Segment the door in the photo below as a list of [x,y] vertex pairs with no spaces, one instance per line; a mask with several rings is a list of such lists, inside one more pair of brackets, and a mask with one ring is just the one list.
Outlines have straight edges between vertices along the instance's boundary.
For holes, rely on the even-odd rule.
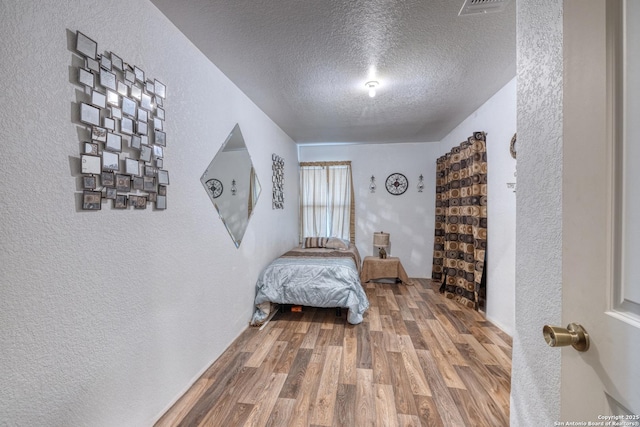
[[634,26],[640,23],[640,0],[564,0],[563,177],[563,253],[563,327],[572,322],[581,324],[590,335],[590,350],[579,352],[570,347],[549,350],[562,352],[561,421],[606,421],[605,416],[626,414],[628,425],[640,425],[640,286],[640,141],[640,67],[636,64],[640,56],[640,33]]

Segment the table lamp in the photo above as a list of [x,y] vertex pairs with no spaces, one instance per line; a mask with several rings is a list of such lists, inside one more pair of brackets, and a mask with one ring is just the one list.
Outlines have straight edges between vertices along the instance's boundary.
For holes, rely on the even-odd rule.
[[390,233],[386,233],[382,232],[375,232],[373,238],[374,254],[377,250],[379,257],[383,259],[387,257],[389,251],[390,245]]

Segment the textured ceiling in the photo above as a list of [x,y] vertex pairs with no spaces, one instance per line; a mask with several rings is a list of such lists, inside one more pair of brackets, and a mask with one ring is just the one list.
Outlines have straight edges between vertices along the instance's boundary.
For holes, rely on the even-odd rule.
[[[463,0],[191,0],[187,1],[151,0],[200,50],[297,143],[344,142],[437,142],[515,76],[515,1],[511,1],[502,12],[458,17]],[[369,98],[365,83],[370,80],[380,81],[376,98]]]

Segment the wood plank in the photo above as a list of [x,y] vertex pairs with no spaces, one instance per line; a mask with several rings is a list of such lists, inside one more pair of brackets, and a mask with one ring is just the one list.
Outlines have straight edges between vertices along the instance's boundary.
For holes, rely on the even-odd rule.
[[463,389],[467,389],[463,382],[458,375],[457,372],[447,359],[442,353],[436,346],[432,346],[428,349],[431,355],[437,364],[438,370],[448,388]]
[[433,312],[440,325],[440,327],[444,329],[448,335],[451,341],[455,343],[465,342],[461,340],[459,331],[456,328],[449,320],[447,316],[442,313],[443,309],[441,304],[438,304],[439,310]]
[[343,342],[343,360],[340,381],[341,384],[356,384],[356,376],[357,354],[358,345],[355,325],[347,325],[345,328]]
[[506,345],[510,348],[512,347],[513,343],[512,337],[507,334],[496,326],[490,323],[491,322],[486,322],[487,324],[485,325],[486,329],[492,331],[502,338],[502,339]]
[[481,409],[476,399],[472,398],[467,390],[454,389],[450,391],[452,396],[464,419],[467,426],[471,423],[475,426],[484,427],[491,427],[503,425],[501,420],[494,417],[489,421],[485,416],[485,410]]
[[[479,381],[485,392],[491,394],[498,404],[508,407],[509,403],[509,392],[510,388],[509,379],[509,373],[505,372],[502,367],[494,365],[485,365],[479,362],[474,352],[468,351],[468,346],[459,345],[461,352],[469,362],[469,364],[464,371],[474,375],[472,379]],[[460,376],[463,381],[467,385],[467,389],[471,392],[467,380],[460,375],[461,370],[455,367]]]
[[[342,346],[343,342],[345,328],[346,320],[339,317],[334,317],[334,327],[332,331],[330,340],[328,345],[335,346]],[[343,315],[344,317],[344,312]]]
[[320,373],[323,365],[324,355],[312,352],[312,354],[303,380],[300,389],[293,411],[289,426],[294,427],[306,427],[310,424],[309,420],[311,404],[315,399],[317,392],[317,388],[320,378]]
[[305,308],[302,317],[298,322],[292,322],[294,329],[295,333],[300,333],[304,334],[307,333],[312,321],[313,317],[315,316],[316,310],[315,308]]
[[427,319],[435,319],[435,317],[431,311],[428,306],[424,301],[421,300],[414,303],[419,307],[416,309],[412,309],[413,316],[415,321],[420,324],[424,324]]
[[[421,422],[422,426],[435,427],[445,427],[436,406],[433,398],[426,396],[415,396],[416,406],[418,410],[418,416]],[[452,426],[445,426],[450,427]]]
[[393,388],[390,384],[375,384],[375,399],[376,421],[376,426],[394,427],[398,427],[398,416],[394,402],[395,402]]
[[399,310],[401,315],[401,318],[405,321],[414,321],[415,319],[413,315],[412,311],[408,306],[406,302],[404,297],[400,295],[396,295],[395,297],[398,303]]
[[308,365],[313,352],[312,349],[299,349],[295,359],[292,364],[289,372],[283,372],[275,371],[279,373],[287,373],[288,377],[283,386],[279,398],[295,399],[298,397],[299,391],[305,377]]
[[301,348],[313,349],[314,347],[320,331],[320,323],[311,323],[306,334],[304,339],[301,345]]
[[408,330],[407,332],[406,326],[401,316],[399,311],[391,311],[391,316],[393,323],[394,328],[397,335],[409,335]]
[[499,366],[487,365],[485,371],[479,372],[476,375],[476,379],[481,383],[487,383],[485,375],[489,375],[494,380],[498,382],[499,386],[499,392],[492,396],[498,405],[508,408],[510,400],[510,372],[505,372],[503,368]]
[[385,347],[386,352],[394,352],[399,353],[400,351],[399,343],[398,339],[398,335],[393,332],[383,331],[383,336]]
[[357,328],[357,368],[362,369],[372,369],[372,356],[370,338],[370,333],[366,324],[361,324],[359,328]]
[[503,367],[507,372],[511,372],[512,365],[511,360],[504,352],[500,347],[494,344],[482,344],[485,348],[495,359],[498,365]]
[[377,298],[378,303],[377,306],[378,306],[380,315],[390,315],[391,311],[390,312],[389,305],[387,299],[383,296]]
[[377,306],[375,307],[370,307],[368,311],[369,315],[368,314],[369,322],[369,327],[370,331],[382,331],[381,319],[380,318],[379,308]]
[[427,341],[422,334],[420,329],[415,321],[404,320],[404,322],[409,335],[415,348],[418,349],[428,349],[429,345]]
[[338,382],[342,357],[342,347],[334,346],[329,346],[327,350],[316,397],[311,418],[311,423],[319,425],[330,426],[333,418],[336,396],[336,386]]
[[491,343],[491,341],[488,337],[484,332],[484,327],[483,329],[480,325],[479,327],[474,321],[474,325],[468,328],[469,332],[476,340],[482,344]]
[[221,425],[234,426],[244,425],[255,405],[239,403],[236,403],[233,408],[233,409],[225,419],[221,423],[219,419],[209,418],[204,421],[200,426],[212,427]]
[[500,420],[496,425],[509,425],[509,415],[508,411],[509,403],[509,390],[502,387],[495,387],[492,383],[489,387],[485,387],[490,383],[483,377],[485,381],[479,380],[472,367],[465,366],[456,366],[455,368],[467,387],[470,396],[475,398],[487,421],[496,418]]
[[389,315],[381,316],[383,333],[385,344],[385,351],[399,352],[400,351],[399,347],[398,336],[395,331],[393,324],[393,321]]
[[[431,328],[429,324],[430,319],[426,321],[420,323],[416,322],[423,337],[424,342],[427,343],[428,349],[436,348],[444,352],[442,345],[439,341],[440,337],[435,334]],[[438,321],[434,319],[430,320]]]
[[313,351],[316,353],[323,353],[330,344],[332,334],[332,330],[326,329],[320,329]]
[[380,282],[376,282],[375,291],[375,295],[378,297],[384,298],[386,299],[387,290],[389,289],[389,284],[387,284]]
[[432,396],[432,394],[419,361],[416,351],[413,346],[409,336],[401,335],[399,338],[401,356],[408,376],[411,389],[414,395],[428,396]]
[[437,343],[441,346],[443,352],[452,365],[467,366],[470,364],[463,358],[458,349],[442,326],[438,320],[428,320],[427,323],[434,335]]
[[[416,287],[412,286],[398,286],[400,293],[404,298],[404,302],[405,302],[407,307],[411,309],[418,309],[416,301],[422,298],[416,298],[411,290]],[[417,293],[417,291],[413,290]]]
[[274,324],[274,328],[278,328],[283,330],[277,340],[284,341],[290,341],[296,333],[295,328],[287,327],[290,324],[289,321],[283,318],[279,318],[277,321],[275,317],[269,322]]
[[[269,417],[269,419],[265,427],[278,427],[285,426],[289,425],[290,421],[296,401],[295,399],[282,398],[278,398]],[[229,426],[239,425],[241,424],[225,424]]]
[[418,411],[416,407],[416,403],[409,383],[409,379],[400,353],[389,353],[388,358],[390,365],[391,379],[391,383],[394,389],[394,394],[395,404],[398,413],[410,415],[417,415]]
[[464,319],[464,313],[469,310],[462,311],[464,310],[458,310],[454,311],[450,310],[442,310],[441,312],[444,317],[446,317],[450,324],[454,327],[455,331],[459,334],[469,334],[472,328],[468,328],[464,321],[461,319]]
[[[279,373],[288,373],[291,369],[291,367],[297,355],[301,345],[304,339],[304,334],[298,333],[289,334],[290,338],[286,341],[287,345],[286,348],[274,370],[274,372]],[[279,338],[279,342],[283,339],[282,334]]]
[[[262,426],[266,425],[268,421],[279,395],[280,390],[286,379],[286,374],[273,373],[262,390],[261,397],[255,404],[251,412],[246,420],[245,424],[251,426]],[[221,424],[224,425],[236,425],[234,424]]]
[[[405,287],[405,288],[415,301],[421,301],[425,298],[424,295],[426,291],[423,284],[419,281],[418,280],[418,284],[413,286],[409,286]],[[414,283],[416,282],[414,279]]]
[[375,408],[375,399],[373,381],[373,373],[372,369],[362,369],[358,368],[357,371],[356,407],[355,416],[355,425],[359,427],[366,427],[364,426],[376,427]]
[[470,351],[472,351],[479,362],[486,365],[488,364],[493,365],[497,364],[496,360],[487,350],[473,335],[462,335],[462,336],[466,342],[469,347]]
[[398,303],[396,299],[396,296],[391,289],[387,289],[385,292],[385,297],[387,301],[389,309],[392,311],[399,311],[400,309],[398,305]]
[[257,327],[250,327],[249,330],[253,332],[251,337],[242,347],[242,351],[252,353],[262,346],[264,337],[276,324],[276,322],[270,322],[261,330]]
[[391,376],[389,368],[389,363],[387,359],[387,351],[385,350],[384,337],[382,332],[371,332],[372,361],[373,373],[373,381],[377,384],[391,384]]
[[338,384],[336,395],[336,400],[333,421],[333,426],[348,427],[356,426],[355,421],[357,387],[354,380],[354,384]]
[[428,350],[416,350],[420,362],[428,381],[433,394],[434,401],[437,402],[437,407],[443,422],[448,426],[458,426],[468,425],[463,419],[437,367],[436,363],[431,356]]
[[[253,384],[251,381],[255,374],[257,368],[251,368],[243,367],[242,370],[232,377],[230,381],[225,384],[224,387],[219,387],[221,390],[221,394],[217,395],[215,400],[202,399],[199,403],[201,408],[194,407],[194,412],[184,419],[182,425],[186,426],[207,423],[213,419],[218,420],[226,418],[233,409],[237,403],[237,396]],[[208,402],[214,402],[208,406],[203,405],[201,401]],[[194,418],[197,413],[198,417]]]
[[381,313],[380,317],[382,329],[383,332],[389,332],[397,335],[395,329],[392,317],[388,314],[386,315],[382,315]]
[[370,304],[370,307],[374,306],[378,307],[378,300],[376,294],[376,288],[374,284],[370,283],[368,283],[366,287],[363,289],[365,289],[365,293]]
[[284,329],[279,328],[275,328],[270,330],[263,338],[263,345],[254,351],[251,356],[246,362],[245,366],[258,368],[263,362],[265,357],[271,350],[273,346]]
[[247,389],[239,395],[238,402],[252,404],[256,405],[260,403],[260,400],[264,398],[264,390],[274,378],[272,374],[274,373],[274,369],[286,346],[286,343],[282,342],[276,342],[273,346],[270,353],[267,354],[261,366],[257,369],[255,374],[252,378],[253,386]]
[[398,414],[398,426],[401,427],[420,427],[421,425],[419,417],[416,415],[414,415]]
[[481,327],[483,332],[490,340],[494,344],[504,349],[508,349],[509,351],[508,356],[511,357],[511,351],[512,345],[503,339],[503,338],[500,334],[496,333],[492,327]]
[[185,416],[182,420],[179,425],[184,426],[190,426],[197,425],[203,420],[206,415],[228,389],[232,389],[238,385],[237,382],[238,374],[242,372],[248,373],[255,370],[255,368],[248,368],[244,366],[251,354],[240,352],[236,358],[228,362],[225,370],[216,370],[216,376],[211,378],[213,384],[194,404],[191,410]]

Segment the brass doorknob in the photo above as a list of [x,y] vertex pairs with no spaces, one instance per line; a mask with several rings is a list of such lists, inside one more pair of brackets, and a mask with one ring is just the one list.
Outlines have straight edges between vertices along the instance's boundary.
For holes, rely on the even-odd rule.
[[581,325],[574,323],[570,323],[565,330],[564,328],[547,325],[543,326],[543,333],[545,340],[550,347],[559,347],[571,345],[577,350],[583,352],[587,351],[589,348],[589,336],[585,329]]

